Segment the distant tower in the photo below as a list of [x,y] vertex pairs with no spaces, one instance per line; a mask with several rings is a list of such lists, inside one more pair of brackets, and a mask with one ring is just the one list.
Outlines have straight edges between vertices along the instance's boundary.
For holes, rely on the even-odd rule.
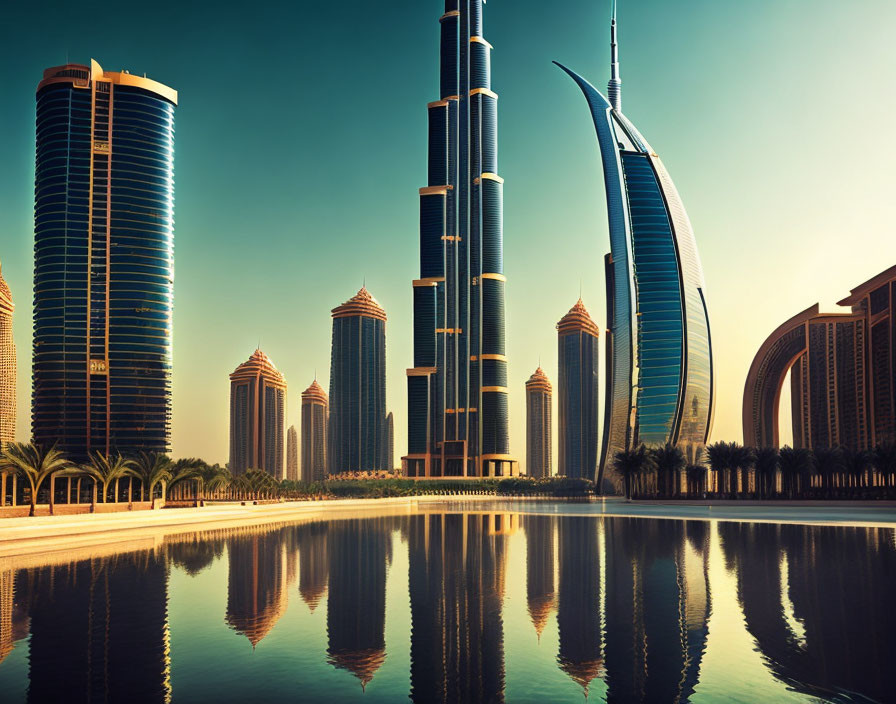
[[124,72],[105,72],[95,60],[89,65],[69,64],[45,70],[36,95],[36,133],[32,433],[35,442],[47,446],[55,444],[75,460],[85,460],[89,452],[170,451],[174,245],[174,116],[178,92],[153,80]]
[[230,470],[235,475],[243,474],[250,469],[263,469],[279,480],[283,478],[284,430],[287,386],[282,373],[277,370],[273,363],[259,348],[231,374],[230,455]]
[[287,432],[287,446],[286,469],[286,479],[293,481],[298,481],[299,477],[298,460],[298,434],[294,425],[291,425]]
[[330,384],[330,412],[327,454],[329,473],[334,474],[350,471],[382,470],[385,457],[386,380],[385,375],[385,335],[386,313],[365,287],[343,304],[332,310],[333,321]]
[[440,78],[438,99],[427,105],[429,145],[427,185],[420,189],[420,278],[413,281],[414,367],[408,370],[408,454],[405,459],[408,477],[459,476],[465,477],[510,476],[516,472],[516,460],[509,455],[507,359],[505,345],[505,278],[503,263],[503,180],[498,173],[497,127],[498,95],[492,90],[490,57],[492,46],[483,35],[483,0],[446,0],[440,19]]
[[557,324],[559,347],[559,475],[594,480],[598,457],[598,388],[599,330],[580,299]]
[[394,456],[394,422],[393,413],[389,412],[386,418],[386,469],[391,470],[395,469]]
[[327,395],[315,379],[311,385],[302,393],[301,408],[301,481],[308,483],[325,480],[327,473],[327,449],[329,404]]
[[0,273],[0,449],[14,441],[16,427],[16,381],[17,377],[16,356],[12,330],[12,321],[14,306],[10,289]]
[[540,365],[526,383],[527,415],[527,456],[526,471],[528,476],[539,478],[552,476],[552,385]]

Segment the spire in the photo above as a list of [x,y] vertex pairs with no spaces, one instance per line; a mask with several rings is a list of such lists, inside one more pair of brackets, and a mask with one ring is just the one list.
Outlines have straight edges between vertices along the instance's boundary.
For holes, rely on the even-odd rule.
[[617,9],[617,0],[613,0],[612,8],[611,29],[611,75],[608,85],[608,98],[614,110],[621,111],[621,88],[622,82],[619,73],[618,48],[617,41],[617,23],[616,19]]

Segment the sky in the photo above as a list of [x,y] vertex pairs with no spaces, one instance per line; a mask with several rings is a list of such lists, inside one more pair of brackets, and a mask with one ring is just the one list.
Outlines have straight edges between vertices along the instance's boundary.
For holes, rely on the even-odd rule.
[[[35,0],[6,4],[0,31],[0,262],[17,304],[14,327],[19,363],[17,438],[29,439],[35,89],[45,67],[95,59],[108,71],[127,69],[177,88],[173,455],[227,461],[229,373],[260,344],[289,383],[288,424],[300,425],[300,393],[315,377],[328,386],[331,311],[365,284],[387,311],[387,397],[395,418],[395,457],[406,452],[406,368],[412,366],[412,280],[418,276],[418,190],[426,180],[426,103],[438,99],[439,0],[238,3],[234,2],[73,3]],[[828,311],[851,289],[896,262],[894,175],[896,54],[890,33],[896,22],[896,4],[889,0],[689,0],[619,0],[619,38],[624,111],[662,158],[686,203],[703,263],[714,347],[717,400],[713,439],[742,440],[741,409],[744,381],[754,353],[777,325],[817,301]],[[525,456],[525,381],[540,363],[553,381],[557,379],[556,323],[581,295],[599,326],[606,328],[602,257],[609,249],[602,175],[593,124],[579,89],[550,62],[560,60],[602,89],[608,77],[610,0],[492,0],[485,7],[484,36],[492,45],[492,84],[499,97],[499,174],[505,179],[504,232],[512,452]]]

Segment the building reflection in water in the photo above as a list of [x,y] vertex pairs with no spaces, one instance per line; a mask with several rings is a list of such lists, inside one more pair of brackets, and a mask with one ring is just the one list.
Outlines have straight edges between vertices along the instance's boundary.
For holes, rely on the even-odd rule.
[[295,580],[297,556],[294,527],[264,532],[250,529],[238,532],[227,540],[229,563],[226,621],[231,628],[247,637],[253,648],[271,631],[286,610],[290,585]]
[[412,627],[411,638],[411,700],[415,702],[504,702],[503,627],[501,610],[503,601],[508,537],[515,529],[516,516],[508,514],[443,514],[411,516],[408,520],[409,582]]
[[27,604],[23,602],[23,588],[16,589],[16,576],[13,570],[5,570],[0,573],[0,663],[4,660],[14,648],[17,642],[27,637],[29,630],[29,617]]
[[328,572],[327,561],[327,534],[328,524],[324,522],[317,522],[303,525],[297,528],[297,535],[296,539],[299,556],[299,592],[302,599],[313,613],[327,589]]
[[602,668],[601,642],[600,563],[598,536],[598,521],[587,517],[564,517],[557,518],[559,539],[559,600],[558,611],[559,651],[557,659],[560,668],[582,687],[587,698],[590,682],[600,675]]
[[555,583],[555,554],[554,547],[556,528],[556,519],[552,516],[533,516],[525,516],[524,524],[526,540],[526,582],[528,611],[539,640],[552,612],[556,606]]
[[748,630],[773,674],[795,691],[832,701],[892,701],[896,690],[896,671],[891,660],[896,647],[896,611],[892,607],[896,586],[896,552],[893,529],[734,523],[719,523],[719,531],[727,564],[736,572],[738,596]]
[[392,528],[394,520],[386,518],[336,520],[330,524],[326,539],[329,573],[329,590],[327,604],[328,662],[338,668],[348,670],[360,680],[362,688],[366,687],[385,660],[385,619],[387,566],[392,560]]
[[167,566],[163,557],[154,550],[55,566],[23,570],[16,575],[16,588],[30,612],[29,669],[28,702],[168,702],[171,696],[168,623],[167,618]]
[[693,695],[707,641],[710,598],[708,575],[709,523],[694,521],[648,520],[623,518],[607,518],[604,523],[606,548],[605,665],[608,702],[685,702]]

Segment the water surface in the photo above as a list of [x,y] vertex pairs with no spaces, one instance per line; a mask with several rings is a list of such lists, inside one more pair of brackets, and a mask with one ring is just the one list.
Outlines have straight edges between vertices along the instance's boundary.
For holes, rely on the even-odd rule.
[[475,509],[391,508],[370,516],[191,532],[133,546],[128,550],[98,548],[0,563],[0,699],[4,702],[249,702],[580,702],[584,700],[620,702],[893,701],[896,696],[896,545],[893,528],[859,528],[592,516],[587,507],[541,504],[541,515],[478,504]]

